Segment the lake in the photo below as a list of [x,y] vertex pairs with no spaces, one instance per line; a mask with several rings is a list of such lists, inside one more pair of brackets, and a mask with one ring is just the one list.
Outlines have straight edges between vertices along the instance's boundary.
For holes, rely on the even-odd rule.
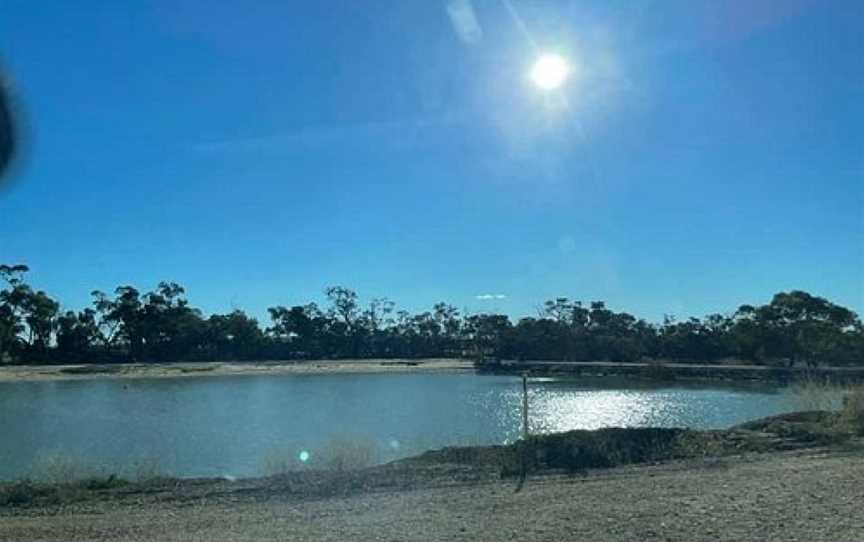
[[[25,476],[56,457],[107,472],[128,472],[132,465],[155,465],[161,473],[182,476],[254,476],[264,473],[275,460],[304,458],[310,464],[340,441],[361,442],[383,462],[445,445],[513,442],[521,433],[521,381],[518,377],[465,374],[364,374],[360,375],[244,376],[133,379],[105,379],[0,383],[0,480]],[[687,385],[655,384],[623,379],[597,378],[574,381],[539,379],[530,381],[530,427],[535,433],[616,426],[629,427],[651,426],[703,428],[722,428],[751,419],[796,409],[793,393],[777,387],[710,387]]]

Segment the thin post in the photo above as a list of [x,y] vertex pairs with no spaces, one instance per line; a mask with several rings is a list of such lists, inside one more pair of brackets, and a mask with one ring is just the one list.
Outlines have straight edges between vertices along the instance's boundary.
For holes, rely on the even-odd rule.
[[522,392],[523,403],[522,407],[523,421],[523,439],[527,440],[529,436],[528,407],[528,386],[527,382],[528,374],[527,372],[523,372],[522,377]]
[[528,440],[529,436],[528,413],[528,392],[527,383],[528,373],[523,371],[522,378],[522,394],[523,402],[522,406],[523,422],[523,438],[521,443],[517,443],[520,459],[520,476],[515,491],[520,492],[527,478],[527,470],[529,445]]

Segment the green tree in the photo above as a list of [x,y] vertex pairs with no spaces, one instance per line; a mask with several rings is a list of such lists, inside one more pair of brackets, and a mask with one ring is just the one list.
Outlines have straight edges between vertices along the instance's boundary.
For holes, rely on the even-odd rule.
[[204,333],[204,324],[199,311],[189,306],[183,287],[175,282],[159,282],[155,290],[144,295],[144,302],[140,311],[140,327],[146,359],[165,361],[175,361],[197,357]]
[[469,355],[482,363],[489,359],[501,359],[511,352],[512,348],[508,343],[511,339],[510,335],[513,328],[511,323],[506,315],[494,314],[479,314],[467,317],[464,323],[463,330],[465,341]]
[[105,293],[98,291],[92,291],[94,308],[99,316],[99,327],[103,330],[109,347],[122,349],[126,351],[127,359],[131,361],[141,361],[144,353],[144,322],[143,305],[139,291],[134,287],[127,285],[115,288],[115,299],[110,299]]
[[80,312],[69,311],[58,317],[57,328],[57,352],[59,359],[64,360],[84,361],[89,359],[99,345],[104,343],[96,318],[96,313],[93,309],[87,308]]
[[267,308],[273,325],[267,331],[269,335],[279,342],[284,348],[279,350],[280,356],[288,358],[299,357],[303,358],[318,357],[325,355],[322,346],[329,324],[328,320],[315,303],[311,303],[303,306],[294,306],[289,309],[283,306]]
[[43,360],[46,358],[56,324],[56,320],[59,310],[59,303],[48,296],[45,292],[40,290],[35,292],[31,290],[25,301],[24,308],[25,314],[24,318],[29,332],[29,344],[34,355]]
[[330,331],[330,338],[334,343],[336,355],[343,357],[347,355],[354,358],[359,357],[363,332],[358,297],[355,291],[341,286],[325,288],[325,294],[331,305],[328,315],[331,320]]
[[24,297],[21,290],[26,286],[23,281],[23,275],[30,269],[25,265],[8,265],[2,264],[0,268],[0,278],[6,283],[7,287],[0,291],[0,362],[12,358],[19,349],[22,341],[20,334],[24,332],[23,317],[22,318]]
[[228,360],[250,360],[258,358],[262,350],[264,335],[261,330],[256,319],[249,317],[244,311],[236,310],[228,314],[222,315],[211,315],[207,322],[206,344],[211,348],[211,359]]
[[[6,282],[8,287],[0,292],[0,304],[3,308],[0,312],[0,356],[5,352],[20,356],[26,350],[27,355],[40,360],[46,359],[60,305],[43,291],[34,291],[30,285],[25,282],[23,276],[29,269],[24,265],[1,265],[0,270],[0,277]],[[22,340],[21,334],[25,334],[26,338]],[[20,347],[26,344],[26,349]]]

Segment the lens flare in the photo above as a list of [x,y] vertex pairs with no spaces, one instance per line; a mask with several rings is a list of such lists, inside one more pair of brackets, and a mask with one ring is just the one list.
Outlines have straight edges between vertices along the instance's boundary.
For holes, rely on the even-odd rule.
[[541,89],[546,90],[553,90],[562,86],[566,80],[570,72],[570,67],[564,58],[555,54],[544,54],[537,59],[531,71],[531,78],[535,85]]

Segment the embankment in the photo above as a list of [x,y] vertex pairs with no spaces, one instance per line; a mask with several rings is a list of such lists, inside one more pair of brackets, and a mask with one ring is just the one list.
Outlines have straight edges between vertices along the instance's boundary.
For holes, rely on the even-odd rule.
[[665,363],[661,362],[631,363],[600,362],[504,361],[478,364],[477,369],[481,374],[508,374],[517,375],[528,373],[532,376],[561,377],[602,376],[613,376],[637,378],[652,380],[703,380],[726,381],[750,381],[783,384],[807,380],[817,380],[840,384],[864,382],[864,367],[819,367],[815,368],[728,364]]

